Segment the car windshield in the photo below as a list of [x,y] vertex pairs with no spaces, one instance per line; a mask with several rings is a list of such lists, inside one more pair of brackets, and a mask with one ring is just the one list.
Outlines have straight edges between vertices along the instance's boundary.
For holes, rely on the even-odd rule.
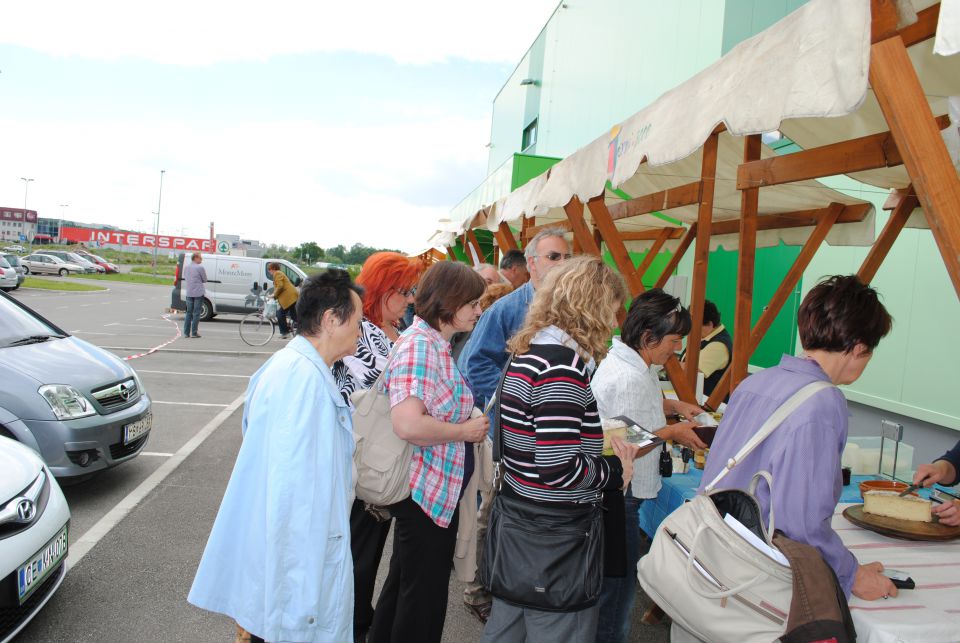
[[106,261],[102,258],[96,255],[89,255],[86,257],[90,260],[98,262],[106,263]]
[[74,253],[67,253],[67,257],[70,261],[81,264],[89,262],[86,259]]
[[5,296],[0,296],[0,348],[40,342],[63,337],[61,333],[37,317],[30,311],[18,305]]

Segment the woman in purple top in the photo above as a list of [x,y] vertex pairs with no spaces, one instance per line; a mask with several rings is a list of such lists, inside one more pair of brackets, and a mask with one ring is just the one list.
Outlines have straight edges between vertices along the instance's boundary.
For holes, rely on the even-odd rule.
[[[746,489],[756,471],[770,471],[773,479],[772,502],[776,512],[776,527],[792,539],[816,547],[836,573],[845,593],[870,601],[898,594],[892,582],[882,574],[883,566],[877,562],[861,565],[830,526],[841,491],[841,454],[847,440],[848,416],[846,400],[840,390],[834,387],[816,393],[783,422],[778,429],[724,478],[724,487]],[[873,290],[854,276],[832,276],[814,287],[805,297],[798,312],[798,330],[804,351],[800,357],[784,355],[779,365],[749,376],[735,391],[713,443],[700,492],[785,400],[809,383],[822,379],[837,385],[851,384],[860,377],[880,339],[890,331],[893,321]],[[771,503],[771,490],[763,483],[756,493],[765,514]]]

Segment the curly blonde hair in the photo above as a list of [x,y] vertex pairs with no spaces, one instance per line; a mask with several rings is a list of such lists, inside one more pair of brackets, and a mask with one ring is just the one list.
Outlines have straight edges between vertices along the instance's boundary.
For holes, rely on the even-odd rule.
[[583,359],[600,361],[606,356],[611,335],[617,324],[617,316],[629,295],[622,278],[600,259],[592,256],[580,256],[569,260],[551,270],[542,284],[537,290],[522,327],[508,342],[508,349],[520,355],[528,352],[533,338],[542,329],[553,325],[566,332],[579,345]]

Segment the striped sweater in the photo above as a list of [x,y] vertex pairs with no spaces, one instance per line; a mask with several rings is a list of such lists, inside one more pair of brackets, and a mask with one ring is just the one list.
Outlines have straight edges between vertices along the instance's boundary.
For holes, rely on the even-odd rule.
[[586,364],[573,349],[558,344],[533,344],[527,353],[515,356],[508,368],[501,394],[501,428],[503,436],[503,464],[505,468],[505,483],[517,494],[532,501],[579,502],[598,500],[601,489],[622,487],[622,467],[617,457],[601,457],[603,436],[596,402],[590,388],[590,375]]

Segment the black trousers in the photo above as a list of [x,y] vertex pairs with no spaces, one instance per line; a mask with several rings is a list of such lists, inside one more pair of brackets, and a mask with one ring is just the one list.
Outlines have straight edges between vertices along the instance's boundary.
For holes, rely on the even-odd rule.
[[351,509],[350,520],[354,583],[354,633],[356,639],[367,632],[371,627],[374,613],[372,602],[376,579],[391,521],[378,521],[365,510],[363,501],[355,500]]
[[388,508],[395,519],[393,549],[389,572],[378,601],[368,643],[440,643],[442,636],[448,600],[448,589],[458,525],[458,513],[454,514],[451,524],[446,529],[436,525],[413,500],[409,498]]

